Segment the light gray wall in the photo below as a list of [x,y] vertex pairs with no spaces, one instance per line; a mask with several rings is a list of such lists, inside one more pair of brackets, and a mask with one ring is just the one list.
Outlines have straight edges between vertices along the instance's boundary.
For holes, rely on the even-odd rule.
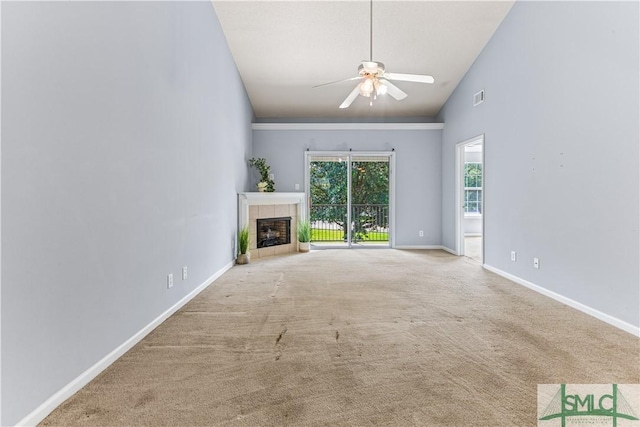
[[[248,189],[247,159],[251,157],[251,108],[210,2],[19,2],[3,3],[2,8],[2,358],[2,425],[13,425],[60,389],[136,333],[234,259],[231,246],[237,226],[237,192]],[[186,264],[189,270],[188,280],[182,282],[179,269]],[[174,273],[174,287],[167,291],[166,274]]]
[[[275,177],[277,191],[294,191],[296,182],[300,184],[300,191],[304,191],[304,152],[307,148],[313,151],[349,150],[360,151],[389,151],[394,148],[396,152],[396,245],[441,245],[441,130],[255,130],[254,135],[254,156],[266,158]],[[259,176],[255,172],[252,176],[252,186],[254,190]],[[424,237],[418,237],[418,230],[424,230]]]
[[[519,2],[512,9],[438,116],[445,124],[443,135],[443,243],[454,248],[454,144],[485,133],[485,263],[636,326],[640,326],[639,291],[639,57],[638,2]],[[486,102],[472,108],[472,94],[486,88]],[[532,257],[539,257],[541,267],[536,271],[532,265]],[[510,262],[510,250],[518,251],[518,262]]]

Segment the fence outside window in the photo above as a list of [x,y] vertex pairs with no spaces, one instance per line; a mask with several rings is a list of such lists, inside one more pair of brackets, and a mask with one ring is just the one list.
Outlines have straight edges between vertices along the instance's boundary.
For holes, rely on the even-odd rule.
[[[389,206],[378,204],[353,204],[351,215],[351,228],[352,242],[370,243],[377,242],[389,242]],[[346,242],[347,236],[345,225],[347,221],[347,204],[325,204],[311,206],[310,211],[312,235],[312,242]]]

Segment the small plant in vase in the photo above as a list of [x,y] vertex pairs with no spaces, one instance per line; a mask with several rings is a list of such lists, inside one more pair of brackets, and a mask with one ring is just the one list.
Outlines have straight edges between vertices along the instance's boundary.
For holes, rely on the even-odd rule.
[[298,222],[297,231],[298,238],[299,244],[299,252],[309,252],[310,248],[311,233],[311,229],[309,221],[302,220]]
[[240,230],[238,236],[238,243],[239,253],[237,257],[237,264],[248,264],[250,261],[250,252],[248,251],[249,243],[249,228],[250,227],[246,226]]
[[270,167],[267,163],[265,158],[251,158],[248,162],[250,166],[256,168],[260,174],[261,178],[258,184],[258,190],[268,192],[275,192],[275,183],[270,177]]

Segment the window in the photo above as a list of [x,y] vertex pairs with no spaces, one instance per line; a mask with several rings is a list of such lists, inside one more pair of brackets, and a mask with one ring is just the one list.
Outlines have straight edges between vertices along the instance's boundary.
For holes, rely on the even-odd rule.
[[464,210],[465,214],[482,214],[482,163],[474,163],[470,162],[465,164],[464,185],[465,189],[464,196]]

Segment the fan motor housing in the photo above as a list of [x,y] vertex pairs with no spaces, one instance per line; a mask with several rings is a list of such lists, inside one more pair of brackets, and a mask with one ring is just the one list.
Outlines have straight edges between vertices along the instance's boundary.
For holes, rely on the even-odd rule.
[[383,75],[385,71],[385,67],[383,63],[379,62],[367,61],[363,61],[361,65],[358,68],[358,72],[361,77],[364,77],[368,75],[375,75],[379,76]]

